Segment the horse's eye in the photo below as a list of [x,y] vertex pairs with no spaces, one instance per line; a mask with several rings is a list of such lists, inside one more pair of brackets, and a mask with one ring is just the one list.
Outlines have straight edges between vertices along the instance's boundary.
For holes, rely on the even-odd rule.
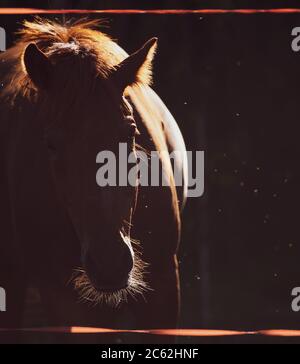
[[128,137],[131,139],[135,137],[138,133],[138,131],[136,125],[133,123],[129,125],[128,130]]
[[125,137],[129,139],[133,139],[136,136],[140,134],[137,128],[134,118],[130,115],[131,116],[126,116],[125,119],[126,126],[125,127]]

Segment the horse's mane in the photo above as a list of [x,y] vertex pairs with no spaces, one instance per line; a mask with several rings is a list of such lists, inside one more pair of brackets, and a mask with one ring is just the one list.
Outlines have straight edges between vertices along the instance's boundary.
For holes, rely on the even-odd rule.
[[[0,55],[0,74],[2,85],[1,95],[10,95],[14,99],[16,95],[31,96],[35,88],[27,74],[23,65],[22,58],[24,51],[28,44],[33,43],[51,59],[55,62],[64,57],[75,57],[79,63],[83,57],[90,57],[91,61],[94,62],[98,75],[105,78],[115,67],[119,63],[129,55],[120,47],[107,35],[101,32],[97,29],[101,25],[101,21],[97,20],[91,20],[69,21],[64,24],[37,17],[34,22],[25,21],[21,30],[17,32],[20,38],[13,47]],[[151,80],[151,67],[150,63],[146,62],[139,72],[137,81],[146,84],[150,84]]]

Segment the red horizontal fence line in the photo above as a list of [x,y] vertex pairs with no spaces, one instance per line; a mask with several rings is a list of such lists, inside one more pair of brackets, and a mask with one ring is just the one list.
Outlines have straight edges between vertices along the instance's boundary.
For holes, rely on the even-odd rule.
[[93,334],[122,333],[145,334],[157,335],[172,336],[206,337],[215,337],[234,336],[257,335],[277,337],[300,337],[300,330],[271,330],[249,331],[216,330],[190,329],[168,329],[146,330],[116,330],[103,328],[81,327],[49,327],[47,328],[16,329],[0,329],[0,332],[7,332],[38,333],[46,333],[69,334]]
[[88,13],[111,14],[173,14],[239,14],[253,14],[264,13],[280,14],[284,13],[288,14],[295,13],[300,13],[300,9],[296,8],[267,9],[189,9],[191,10],[183,9],[155,9],[151,10],[141,9],[95,9],[91,10],[77,9],[46,9],[24,8],[0,8],[0,14],[12,15],[13,14],[84,14]]

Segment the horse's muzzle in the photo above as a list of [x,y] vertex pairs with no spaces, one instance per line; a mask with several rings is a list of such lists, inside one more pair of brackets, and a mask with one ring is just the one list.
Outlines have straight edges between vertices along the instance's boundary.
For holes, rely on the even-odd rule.
[[114,292],[128,287],[130,275],[134,264],[134,259],[132,251],[128,245],[123,240],[121,236],[117,243],[108,242],[107,245],[102,245],[102,251],[96,254],[91,251],[93,250],[88,251],[83,258],[84,267],[89,278],[92,284],[97,291],[106,292]]

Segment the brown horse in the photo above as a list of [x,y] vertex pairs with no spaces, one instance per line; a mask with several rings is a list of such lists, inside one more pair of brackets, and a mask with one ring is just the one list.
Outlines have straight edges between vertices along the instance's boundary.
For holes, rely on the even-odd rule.
[[[140,49],[130,56],[106,35],[95,29],[96,22],[87,21],[63,25],[38,18],[35,22],[26,22],[16,45],[0,55],[1,99],[0,111],[1,129],[1,197],[0,286],[7,290],[7,312],[0,315],[0,326],[20,326],[26,289],[29,283],[39,290],[46,311],[48,325],[75,325],[138,328],[175,328],[179,310],[179,277],[176,257],[181,228],[180,211],[185,199],[186,173],[185,146],[177,124],[164,104],[149,86],[151,79],[151,65],[157,42],[156,38],[151,39]],[[97,165],[95,159],[100,150],[108,150],[116,153],[120,142],[127,142],[129,153],[138,150],[166,152],[181,151],[175,162],[183,171],[184,185],[177,188],[174,182],[172,164],[166,153],[161,153],[160,162],[169,186],[113,186],[99,187],[95,180]]]

